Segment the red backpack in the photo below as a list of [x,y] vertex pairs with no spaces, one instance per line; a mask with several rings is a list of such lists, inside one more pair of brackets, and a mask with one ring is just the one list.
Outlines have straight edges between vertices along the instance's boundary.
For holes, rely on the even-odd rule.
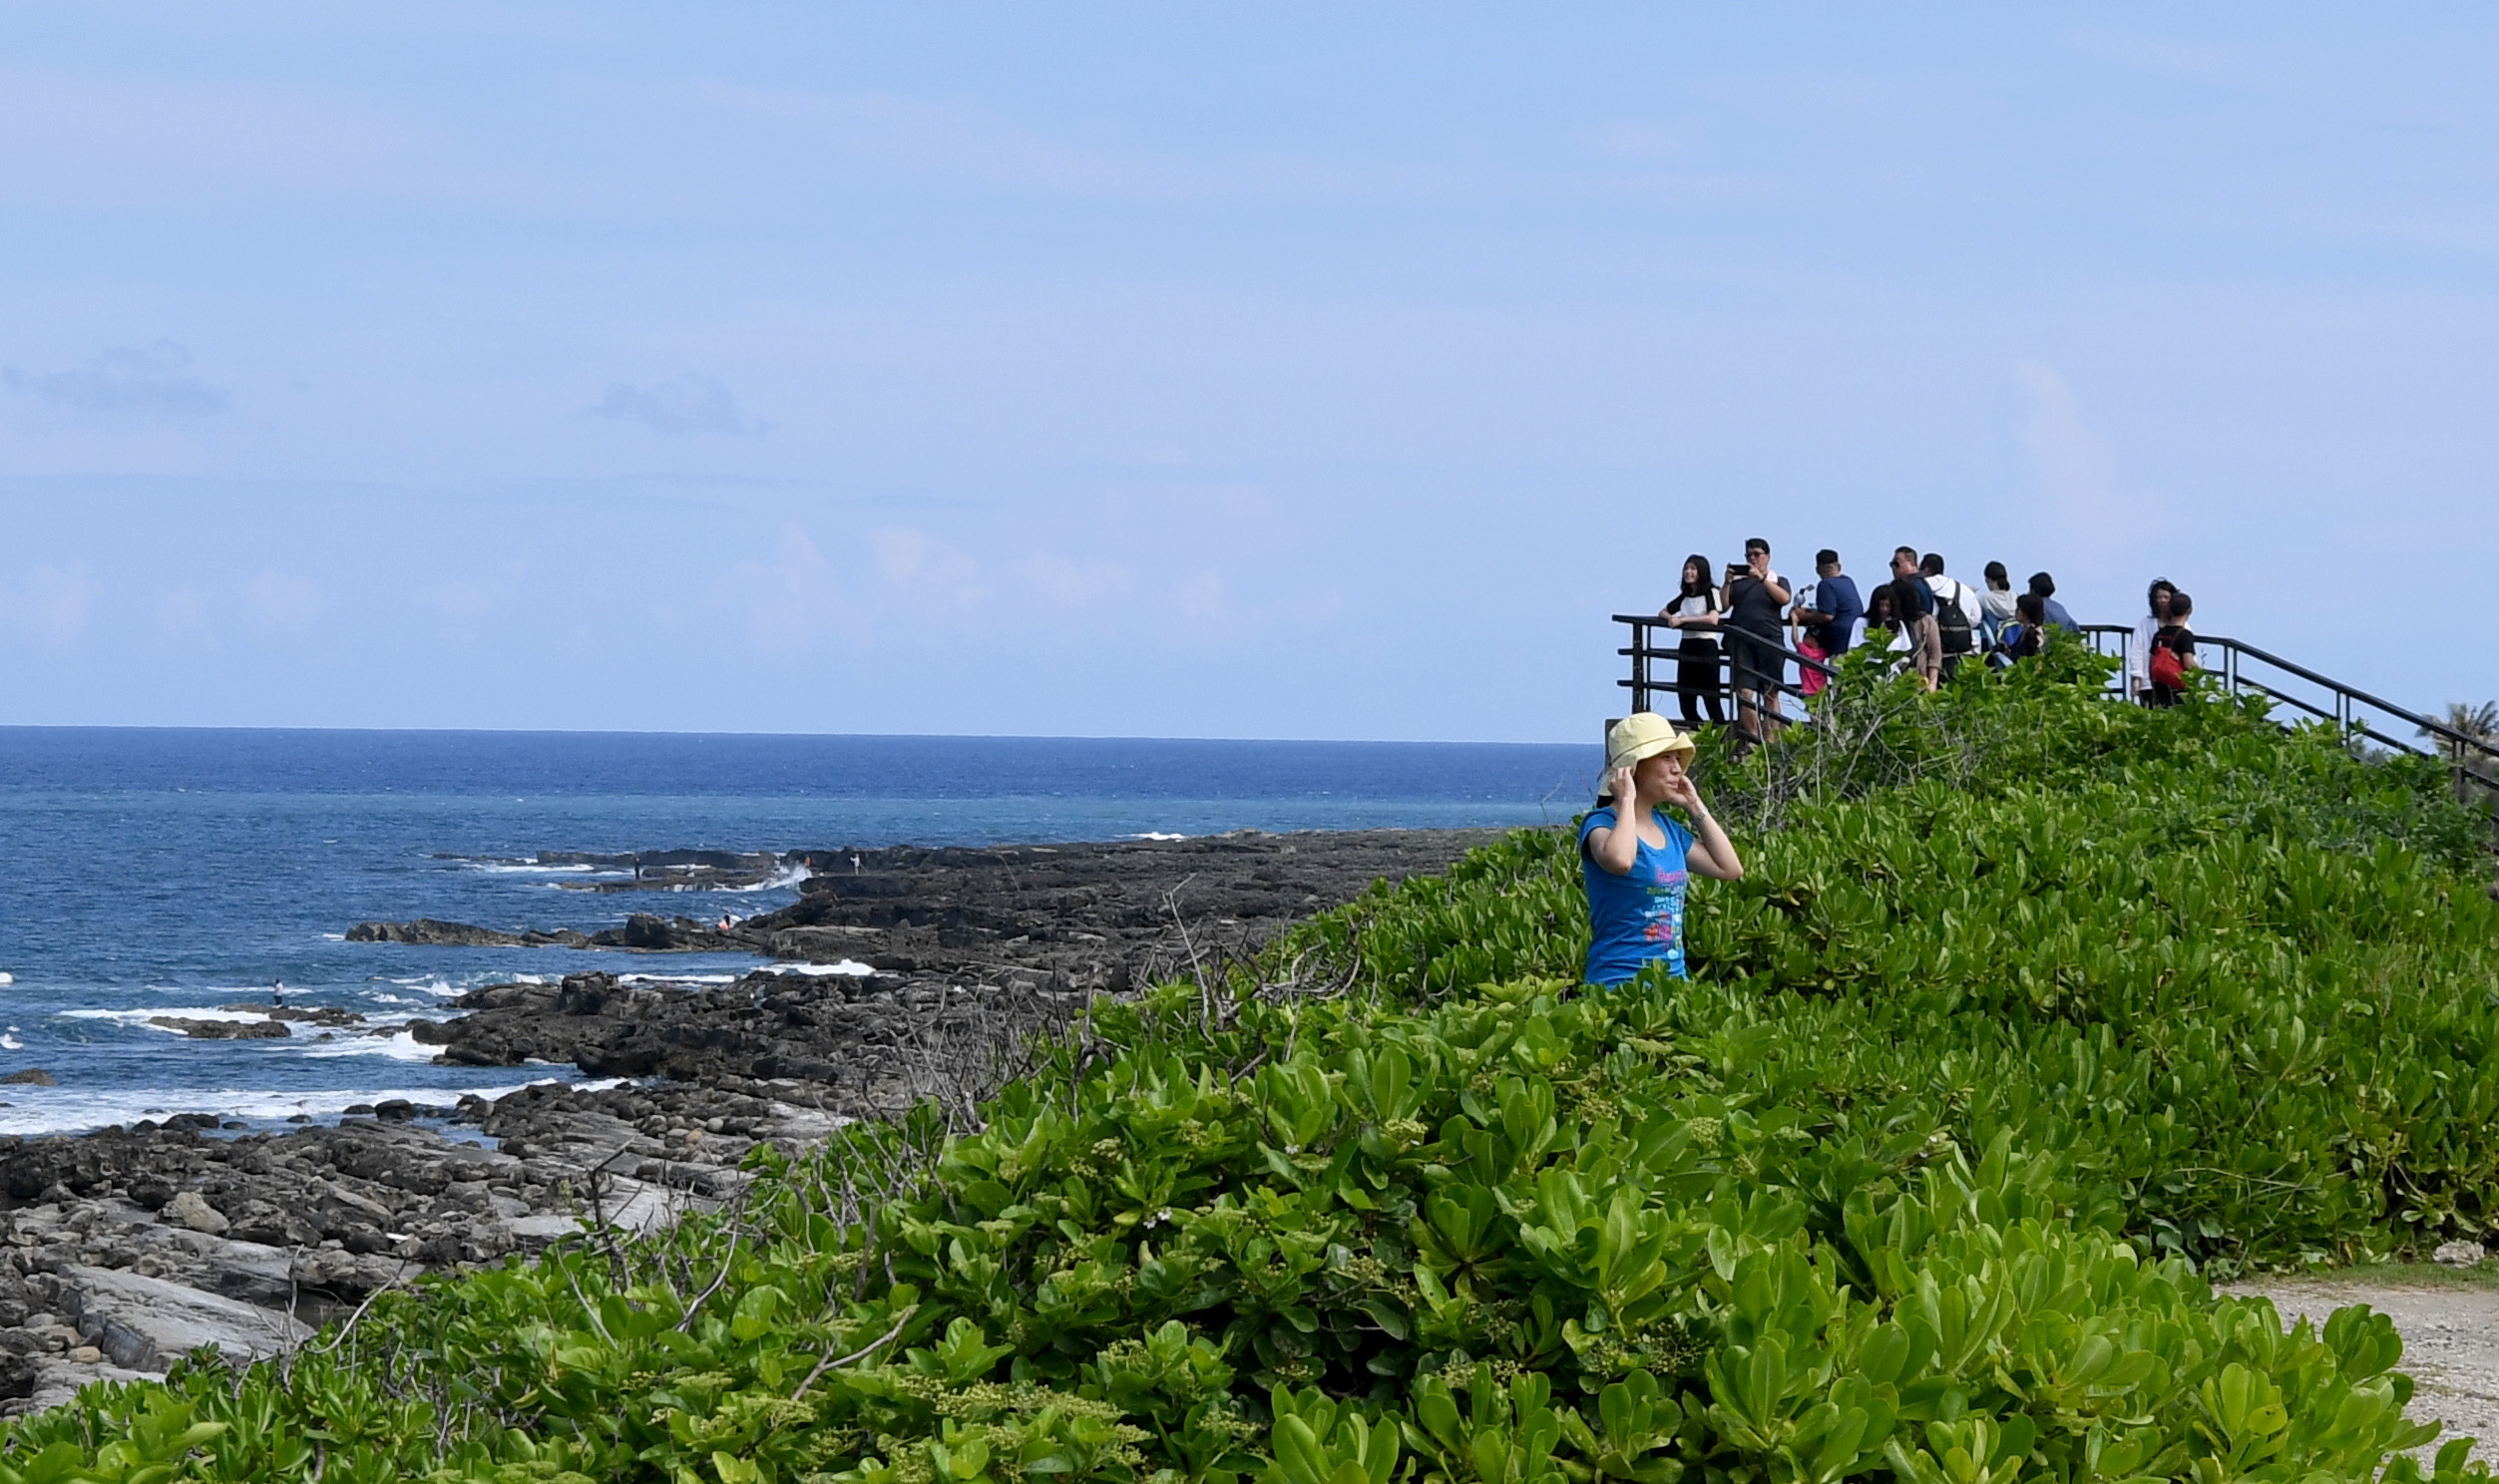
[[2152,685],[2171,690],[2183,690],[2186,673],[2185,661],[2179,650],[2166,640],[2156,640],[2153,646],[2149,664],[2149,674]]

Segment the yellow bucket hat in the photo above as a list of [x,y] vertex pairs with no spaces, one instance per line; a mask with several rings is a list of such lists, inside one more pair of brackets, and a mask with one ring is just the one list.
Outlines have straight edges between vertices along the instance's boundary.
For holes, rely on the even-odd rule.
[[1624,718],[1610,728],[1607,737],[1607,759],[1598,785],[1602,792],[1615,770],[1666,752],[1679,751],[1689,755],[1697,750],[1692,736],[1680,732],[1666,719],[1654,713],[1640,712]]

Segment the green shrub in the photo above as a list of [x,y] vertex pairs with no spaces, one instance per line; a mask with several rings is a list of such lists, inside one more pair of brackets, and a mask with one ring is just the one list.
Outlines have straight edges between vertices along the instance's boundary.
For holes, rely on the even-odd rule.
[[979,1133],[943,1141],[933,1117],[846,1133],[803,1161],[764,1160],[749,1204],[632,1247],[590,1243],[384,1298],[331,1347],[241,1371],[188,1367],[169,1386],[92,1387],[74,1406],[12,1425],[0,1450],[24,1478],[833,1481],[837,1484],[1003,1484],[1012,1479],[1287,1484],[1945,1484],[2486,1480],[2452,1443],[2430,1471],[2394,1452],[2421,1444],[2390,1323],[2360,1308],[2287,1331],[2265,1301],[2216,1297],[2206,1275],[2381,1256],[2484,1230],[2499,1157],[2493,911],[2473,881],[2485,839],[2433,770],[2373,762],[2218,701],[2154,714],[2092,700],[2093,662],[2071,653],[2012,677],[1972,675],[1929,702],[1861,671],[1825,729],[1711,768],[1752,868],[1742,884],[1704,887],[1692,917],[1694,979],[1574,993],[1586,932],[1568,836],[1525,831],[1458,866],[1327,915],[1219,987],[1168,986],[1098,1011],[1044,1072],[993,1098]]

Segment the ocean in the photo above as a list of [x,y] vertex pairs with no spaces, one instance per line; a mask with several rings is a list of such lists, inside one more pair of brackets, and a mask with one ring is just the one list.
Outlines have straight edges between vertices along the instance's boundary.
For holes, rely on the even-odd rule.
[[[395,1027],[480,984],[599,968],[676,977],[741,974],[759,961],[744,955],[635,955],[555,948],[459,948],[345,941],[356,922],[430,917],[494,927],[601,929],[635,912],[753,915],[796,900],[793,878],[739,891],[682,895],[573,891],[601,872],[533,864],[540,851],[754,850],[1105,840],[1224,832],[1532,825],[1565,820],[1585,802],[1600,761],[1596,746],[1085,739],[0,727],[0,1074],[40,1067],[56,1085],[0,1085],[0,1135],[71,1131],[206,1112],[261,1127],[395,1096],[435,1103],[577,1073],[571,1066],[435,1067],[431,1050]],[[387,1034],[322,1033],[300,1021],[285,1040],[200,1040],[148,1023],[153,1016],[246,1018],[221,1006],[266,999],[281,980],[290,1006],[350,1009]]]

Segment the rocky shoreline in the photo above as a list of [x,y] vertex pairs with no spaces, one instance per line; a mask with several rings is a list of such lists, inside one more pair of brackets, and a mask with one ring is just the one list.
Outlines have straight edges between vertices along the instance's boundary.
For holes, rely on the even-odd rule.
[[[600,1086],[540,1083],[496,1099],[432,1107],[387,1101],[329,1124],[258,1133],[194,1115],[82,1135],[0,1139],[0,1413],[56,1404],[91,1379],[155,1374],[194,1346],[212,1342],[228,1355],[270,1354],[393,1283],[536,1250],[595,1221],[639,1229],[732,1198],[745,1181],[737,1166],[759,1141],[796,1151],[849,1119],[889,1115],[925,1098],[965,1106],[1009,1074],[1030,1035],[1066,1023],[1092,999],[1251,952],[1295,922],[1357,897],[1375,881],[1438,872],[1498,830],[1309,833],[1035,847],[543,855],[613,873],[586,890],[696,892],[810,870],[794,906],[754,918],[633,915],[623,929],[503,928],[425,921],[355,925],[351,940],[577,947],[586,952],[746,951],[766,962],[730,985],[682,983],[587,965],[559,982],[491,984],[456,1001],[461,1016],[403,1026],[447,1061],[480,1066],[569,1061]],[[175,1029],[210,1036],[367,1033],[337,1011],[242,1002]]]

